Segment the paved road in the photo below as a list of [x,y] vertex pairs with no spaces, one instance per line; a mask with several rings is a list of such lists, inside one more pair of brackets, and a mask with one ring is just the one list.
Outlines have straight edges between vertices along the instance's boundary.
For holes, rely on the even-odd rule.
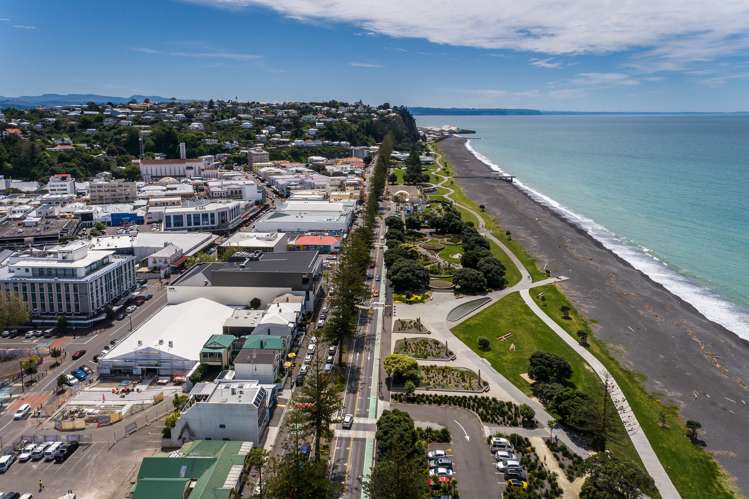
[[[608,382],[611,390],[611,394],[619,415],[627,430],[638,454],[652,477],[662,497],[667,498],[679,498],[679,494],[659,460],[629,405],[621,389],[602,363],[586,349],[582,347],[572,338],[532,300],[528,289],[524,289],[519,292],[523,300],[534,313],[538,317],[564,341],[586,360],[603,382]],[[453,200],[454,203],[472,214],[479,221],[479,232],[499,246],[507,255],[520,272],[522,276],[521,281],[531,280],[531,277],[520,261],[506,245],[485,228],[485,224],[480,214],[472,209]],[[435,174],[443,179],[438,185],[444,187],[449,191],[445,197],[451,199],[450,195],[454,193],[453,189],[444,185],[449,179],[441,174]]]
[[453,458],[460,496],[467,498],[490,498],[499,497],[503,487],[501,479],[502,475],[496,471],[494,459],[485,440],[484,427],[476,415],[466,410],[452,407],[439,407],[420,405],[392,403],[390,409],[398,409],[408,412],[416,423],[428,423],[448,428],[450,432],[452,441],[448,447]]
[[[95,371],[97,366],[92,360],[94,355],[100,354],[103,348],[114,339],[119,340],[130,333],[132,319],[132,328],[135,329],[166,305],[166,287],[160,286],[157,282],[149,285],[147,290],[153,294],[153,298],[139,307],[130,315],[106,328],[96,329],[85,336],[73,337],[61,347],[68,357],[57,368],[49,370],[44,377],[31,387],[27,387],[26,392],[12,402],[8,404],[0,418],[0,446],[6,446],[24,434],[33,433],[43,420],[29,418],[21,421],[13,421],[13,415],[14,409],[27,401],[33,401],[37,406],[49,398],[57,386],[57,379],[60,374],[67,373],[78,366],[85,364]],[[17,339],[0,341],[0,348],[11,346],[17,346],[24,342]],[[72,360],[71,356],[74,352],[82,349],[87,351],[84,356],[76,360]],[[26,347],[33,343],[25,342]]]

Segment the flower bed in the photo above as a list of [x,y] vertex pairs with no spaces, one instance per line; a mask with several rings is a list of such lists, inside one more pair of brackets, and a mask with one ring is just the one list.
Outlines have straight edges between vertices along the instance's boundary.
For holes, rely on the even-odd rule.
[[393,298],[394,302],[399,303],[422,303],[426,302],[429,298],[429,294],[426,293],[422,294],[406,294],[394,293]]
[[391,393],[391,399],[397,402],[461,407],[475,412],[483,422],[506,426],[522,426],[522,419],[519,413],[519,407],[513,403],[486,396],[470,395],[452,395],[421,393],[416,393],[410,396],[404,393]]
[[480,380],[477,374],[473,371],[469,369],[446,366],[438,366],[428,365],[426,366],[419,366],[419,373],[420,379],[419,388],[427,390],[444,390],[448,391],[452,390],[482,392],[488,387],[488,383],[484,380]]
[[453,360],[455,356],[452,351],[446,349],[445,344],[437,340],[429,338],[407,338],[397,340],[395,344],[394,351],[396,353],[406,354],[418,359],[449,360]]
[[392,332],[395,333],[422,334],[432,334],[421,322],[419,318],[415,319],[397,319],[394,323]]
[[555,439],[544,439],[547,446],[552,452],[558,462],[560,467],[569,481],[571,482],[585,474],[585,464],[583,459],[578,455],[573,452],[562,442]]

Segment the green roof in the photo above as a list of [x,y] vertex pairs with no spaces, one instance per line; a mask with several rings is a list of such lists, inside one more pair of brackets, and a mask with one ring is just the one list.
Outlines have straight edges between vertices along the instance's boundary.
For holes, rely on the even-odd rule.
[[138,480],[133,492],[133,499],[183,499],[186,488],[194,481],[190,499],[228,499],[237,483],[244,468],[247,455],[252,446],[250,442],[232,441],[194,441],[186,444],[176,453],[147,457],[143,459],[138,475]]
[[231,347],[233,342],[237,338],[232,335],[220,335],[216,334],[211,336],[206,342],[203,347],[201,351],[217,351],[224,350]]
[[245,349],[254,349],[277,350],[283,350],[283,338],[279,336],[265,335],[249,335],[245,341],[242,348]]

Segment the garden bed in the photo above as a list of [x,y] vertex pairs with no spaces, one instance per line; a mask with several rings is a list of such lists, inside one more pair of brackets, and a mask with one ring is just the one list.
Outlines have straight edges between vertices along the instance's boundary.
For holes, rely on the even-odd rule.
[[418,388],[424,390],[461,391],[479,393],[488,390],[488,382],[480,379],[476,372],[469,369],[446,366],[421,365],[419,369],[420,382]]
[[394,333],[417,334],[431,334],[431,331],[425,327],[418,317],[417,319],[398,319],[394,322],[392,332]]
[[436,290],[449,290],[453,288],[454,284],[450,281],[445,279],[435,278],[431,278],[429,285],[431,289]]
[[455,360],[455,354],[447,348],[445,344],[437,340],[429,338],[406,338],[404,339],[398,339],[395,344],[394,351],[396,353],[406,354],[418,359],[427,360]]
[[444,249],[445,245],[440,242],[441,241],[434,239],[433,239],[421,244],[421,247],[427,250],[431,251],[438,252]]
[[392,393],[391,397],[395,402],[460,407],[476,413],[482,422],[495,424],[503,426],[522,426],[522,419],[520,415],[519,406],[511,402],[499,400],[493,397],[473,395],[453,395],[422,393],[416,393],[410,396],[404,393]]
[[565,474],[566,478],[571,482],[585,474],[585,469],[584,460],[579,456],[573,452],[562,442],[555,439],[544,438],[544,441],[549,450],[552,452],[560,467]]

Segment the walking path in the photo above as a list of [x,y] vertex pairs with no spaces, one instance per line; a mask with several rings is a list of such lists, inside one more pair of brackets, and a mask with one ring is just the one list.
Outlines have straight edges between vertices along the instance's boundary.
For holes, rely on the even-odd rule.
[[[652,477],[661,496],[665,498],[680,498],[679,494],[659,460],[631,408],[623,392],[614,378],[600,361],[574,339],[539,307],[530,296],[529,290],[535,284],[540,285],[543,281],[532,283],[532,278],[517,256],[501,241],[486,229],[484,220],[475,210],[454,200],[451,196],[455,191],[450,187],[444,185],[449,179],[442,174],[434,173],[443,180],[437,184],[448,191],[444,196],[458,206],[473,215],[478,221],[480,234],[494,242],[510,259],[521,274],[521,283],[496,293],[506,292],[501,296],[518,291],[526,304],[534,313],[541,320],[587,362],[604,383],[608,383],[611,396],[620,417],[629,434],[634,446],[644,465]],[[445,309],[449,310],[453,309],[444,304],[431,312],[435,314],[429,322],[433,331],[437,330],[449,337],[455,338],[448,328]],[[521,395],[516,400],[529,399],[522,392],[489,366],[489,375],[512,396]],[[459,347],[454,344],[451,348],[459,357],[466,355],[477,365],[487,362],[458,340]],[[536,411],[538,419],[545,424],[550,416],[544,411],[537,410],[539,403],[530,404]],[[457,325],[484,308],[485,305],[452,324]],[[437,163],[444,164],[440,155]],[[560,439],[565,440],[566,435],[560,434]],[[487,305],[497,300],[493,298]]]

